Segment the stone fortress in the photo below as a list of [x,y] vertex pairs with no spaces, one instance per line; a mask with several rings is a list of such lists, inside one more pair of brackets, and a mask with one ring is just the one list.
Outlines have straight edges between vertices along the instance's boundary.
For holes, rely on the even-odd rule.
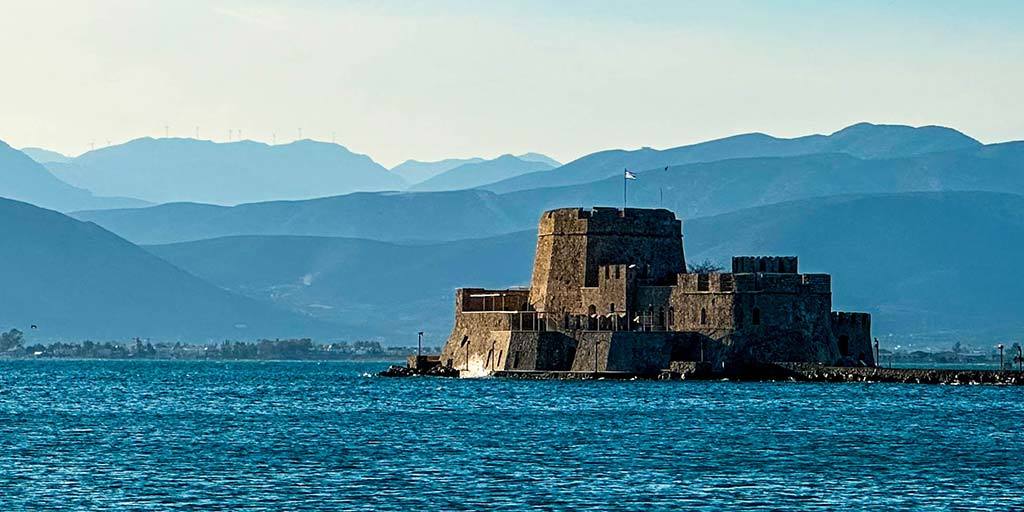
[[831,280],[829,274],[800,274],[797,257],[733,257],[731,272],[688,273],[682,243],[682,222],[665,209],[567,208],[544,212],[540,220],[531,287],[494,290],[475,288],[458,289],[455,298],[455,324],[439,359],[411,358],[411,365],[434,365],[458,371],[461,376],[506,375],[523,372],[554,373],[595,372],[650,376],[697,367],[710,372],[727,372],[769,363],[820,363],[837,366],[875,366],[875,356],[871,343],[869,314],[831,311]]

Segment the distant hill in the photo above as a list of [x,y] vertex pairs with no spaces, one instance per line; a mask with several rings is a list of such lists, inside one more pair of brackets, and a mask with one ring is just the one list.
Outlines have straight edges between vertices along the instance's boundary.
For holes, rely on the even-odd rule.
[[559,167],[552,173],[537,173],[527,174],[484,186],[488,190],[500,193],[522,190],[586,183],[622,173],[623,169],[640,170],[738,158],[759,157],[776,157],[828,153],[842,153],[861,158],[892,158],[918,155],[926,153],[976,147],[980,142],[956,130],[937,126],[913,127],[898,125],[879,125],[860,123],[828,135],[812,135],[790,139],[778,138],[760,133],[744,134],[696,144],[663,150],[644,148],[637,150],[609,150],[591,154]]
[[562,165],[559,161],[540,153],[532,152],[516,155],[518,159],[526,161],[544,163],[552,167],[558,167]]
[[454,168],[410,187],[409,191],[431,191],[454,190],[473,188],[527,173],[552,169],[553,166],[545,162],[524,160],[514,156],[507,154],[494,159],[481,162],[467,163]]
[[[202,341],[213,339],[337,334],[343,330],[227,292],[188,273],[93,224],[80,222],[53,211],[12,200],[0,199],[0,238],[5,242],[0,259],[0,329],[17,327],[36,339],[123,339],[135,336],[165,340]],[[39,325],[37,330],[28,330],[32,324]]]
[[[450,240],[485,237],[534,227],[542,210],[569,205],[621,205],[623,181],[620,175],[590,183],[532,190],[498,195],[479,189],[438,193],[364,193],[308,201],[255,203],[228,209],[199,205],[170,204],[152,208],[75,213],[76,218],[94,221],[138,243],[164,243],[232,235],[283,234],[354,237],[390,241],[413,240]],[[637,172],[639,179],[628,183],[630,206],[670,208],[688,219],[785,201],[841,194],[952,190],[974,190],[1024,194],[1024,141],[890,159],[864,160],[844,153],[725,160]]]
[[432,241],[477,238],[524,229],[524,221],[510,218],[494,194],[477,190],[444,192],[404,193],[361,193],[300,201],[278,201],[225,207],[191,203],[171,203],[150,208],[110,211],[91,211],[74,213],[76,218],[95,222],[137,243],[158,244],[234,235],[302,235],[348,237],[400,241]]
[[504,286],[529,284],[535,232],[520,232],[495,238],[439,244],[402,245],[358,239],[280,236],[249,236],[221,238],[188,243],[146,247],[153,253],[227,289],[329,321],[355,324],[354,331],[370,336],[394,332],[406,334],[390,340],[397,344],[413,342],[417,331],[427,331],[427,341],[440,344],[447,335],[451,325],[454,287],[462,285]]
[[454,158],[430,162],[425,162],[414,160],[408,160],[390,170],[404,179],[410,185],[422,182],[444,172],[455,168],[463,164],[472,163],[483,162],[484,158],[469,158],[461,159]]
[[71,157],[66,156],[58,152],[41,148],[33,147],[28,147],[24,148],[21,148],[20,151],[39,163],[49,163],[53,162],[60,163],[66,163],[71,161]]
[[67,163],[52,163],[47,166],[62,179],[100,194],[132,196],[153,202],[189,201],[225,204],[281,199],[300,199],[368,190],[398,190],[405,187],[404,180],[364,155],[353,153],[340,145],[304,140],[282,145],[271,145],[250,141],[227,143],[178,138],[144,138],[88,152]]
[[113,197],[96,197],[90,191],[74,187],[57,178],[44,167],[23,153],[0,141],[0,196],[29,202],[48,208],[64,211],[87,209],[146,207],[148,203],[134,199]]
[[[638,179],[628,183],[628,204],[633,206],[669,208],[688,218],[712,215],[745,208],[798,199],[841,194],[924,191],[988,191],[1024,194],[1024,142],[1012,142],[951,151],[888,159],[865,160],[845,154],[817,154],[788,157],[768,157],[725,160],[636,172]],[[535,212],[565,204],[622,205],[623,178],[617,175],[597,182],[570,186],[538,189],[500,195],[500,203],[509,211],[526,211]]]
[[[954,339],[990,341],[1024,329],[1024,296],[1018,292],[1024,285],[1024,273],[1013,271],[1024,249],[1024,197],[994,193],[957,192],[953,193],[915,193],[819,198],[760,207],[684,222],[684,243],[689,262],[711,259],[728,267],[731,255],[799,255],[801,271],[833,273],[835,308],[872,312],[876,336],[897,333],[902,341],[935,342],[948,346]],[[201,277],[233,291],[332,321],[348,319],[370,334],[390,325],[402,332],[428,331],[428,338],[439,342],[451,327],[453,291],[457,286],[503,286],[528,284],[535,244],[535,229],[495,237],[438,244],[406,245],[351,239],[277,236],[234,237],[149,247],[150,251]]]
[[[425,162],[414,160],[408,160],[392,168],[392,172],[399,175],[411,186],[421,183],[441,174],[467,164],[486,163],[486,159],[477,157],[460,159],[456,158],[430,162]],[[558,161],[539,153],[532,152],[514,156],[519,161],[546,164],[550,167],[557,167],[561,165]],[[443,188],[432,186],[428,190],[452,190],[457,189],[450,186]],[[516,174],[509,173],[497,179],[505,179]],[[531,172],[542,168],[526,170],[526,172]],[[480,184],[491,183],[487,181]]]

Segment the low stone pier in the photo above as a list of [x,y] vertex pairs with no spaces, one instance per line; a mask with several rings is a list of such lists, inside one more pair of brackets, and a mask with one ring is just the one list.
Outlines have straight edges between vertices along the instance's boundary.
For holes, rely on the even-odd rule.
[[869,367],[832,367],[810,363],[777,363],[763,367],[767,380],[788,380],[814,382],[874,382],[967,385],[987,384],[992,385],[1024,385],[1024,372],[1005,370],[916,369]]

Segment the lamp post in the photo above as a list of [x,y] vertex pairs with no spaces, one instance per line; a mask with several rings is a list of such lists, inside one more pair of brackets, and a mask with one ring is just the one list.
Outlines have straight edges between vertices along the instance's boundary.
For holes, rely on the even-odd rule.
[[1004,368],[1004,358],[1003,354],[1004,350],[1004,346],[1003,344],[999,344],[998,343],[997,348],[999,351],[999,370],[1003,370]]
[[879,360],[880,356],[879,345],[879,341],[877,337],[875,337],[874,340],[874,350],[875,348],[874,364],[876,367],[880,366]]

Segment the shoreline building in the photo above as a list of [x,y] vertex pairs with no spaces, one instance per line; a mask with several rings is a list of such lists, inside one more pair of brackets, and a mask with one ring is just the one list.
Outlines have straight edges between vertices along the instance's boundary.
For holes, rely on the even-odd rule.
[[706,364],[715,371],[728,371],[751,365],[778,362],[812,362],[833,365],[876,365],[871,344],[869,313],[832,312],[831,277],[827,274],[800,274],[796,256],[734,256],[730,273],[687,273],[682,240],[682,222],[665,209],[565,208],[542,213],[530,288],[493,290],[463,287],[455,292],[455,324],[440,357],[440,365],[458,370],[462,376],[484,376],[500,372],[621,372],[650,376],[678,364]]

